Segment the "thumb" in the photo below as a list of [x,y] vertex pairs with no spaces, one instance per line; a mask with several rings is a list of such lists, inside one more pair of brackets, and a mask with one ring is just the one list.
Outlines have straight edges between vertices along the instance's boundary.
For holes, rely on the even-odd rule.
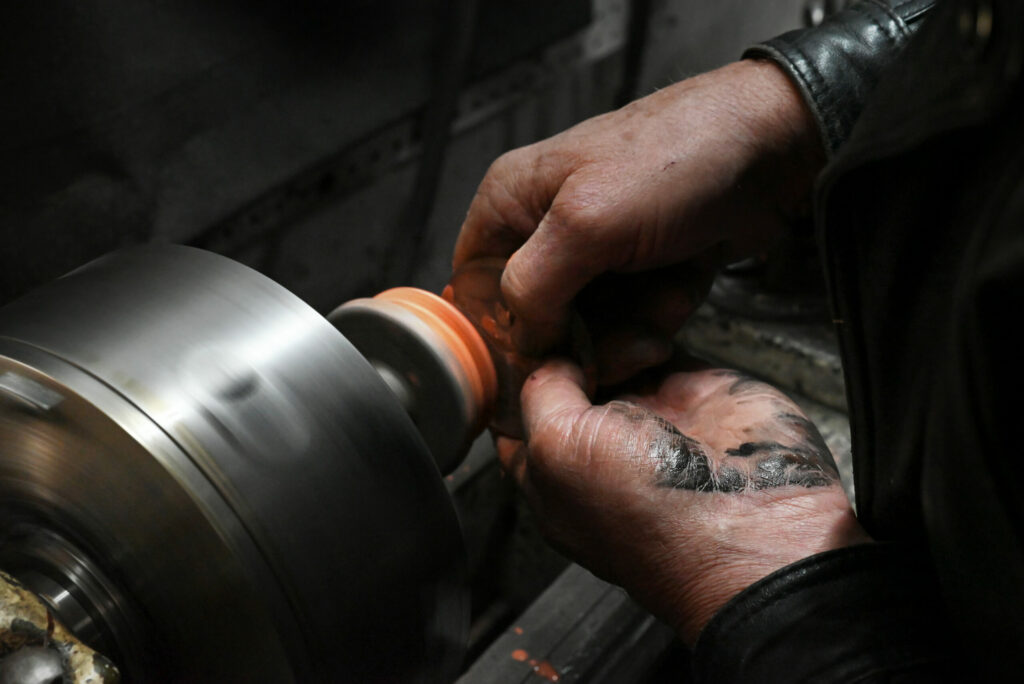
[[556,359],[548,362],[533,372],[524,383],[521,394],[523,424],[530,448],[545,446],[556,449],[566,446],[573,441],[578,422],[592,406],[584,390],[584,375],[579,366],[565,359]]
[[572,487],[591,486],[611,483],[641,473],[650,462],[656,463],[662,451],[671,449],[680,434],[666,421],[647,409],[629,402],[615,401],[598,407],[591,404],[584,389],[585,375],[578,365],[564,359],[549,362],[534,372],[526,382],[521,393],[523,421],[527,437],[529,470],[535,474],[545,475]]

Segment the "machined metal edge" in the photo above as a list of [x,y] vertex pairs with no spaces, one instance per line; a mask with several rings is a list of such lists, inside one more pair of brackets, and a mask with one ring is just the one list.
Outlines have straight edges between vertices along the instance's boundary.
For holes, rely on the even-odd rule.
[[[31,342],[102,380],[145,414],[188,456],[253,541],[295,617],[314,675],[348,670],[352,676],[408,668],[445,678],[465,630],[464,554],[454,511],[436,470],[410,422],[373,368],[321,317],[282,287],[231,260],[198,250],[161,245],[102,258],[4,309],[0,317],[0,334]],[[362,663],[361,654],[384,653],[381,663]]]
[[[113,629],[117,649],[129,662],[118,663],[127,675],[149,681],[188,678],[191,658],[199,657],[192,675],[221,671],[225,676],[256,676],[289,682],[298,663],[288,663],[287,652],[296,653],[298,628],[283,596],[279,594],[260,552],[238,518],[186,452],[151,419],[118,392],[85,371],[45,351],[19,341],[0,337],[0,366],[60,396],[61,402],[82,401],[106,418],[161,466],[165,487],[172,483],[181,497],[195,507],[182,518],[202,522],[188,531],[196,537],[194,544],[202,546],[201,538],[212,535],[206,542],[223,546],[223,556],[208,559],[212,563],[230,561],[235,567],[221,570],[240,581],[218,587],[221,605],[245,606],[245,610],[218,624],[205,603],[186,586],[187,576],[157,587],[137,586],[132,567],[113,567],[116,561],[125,562],[124,553],[109,547],[109,542],[123,543],[125,539],[97,540],[97,531],[81,530],[81,520],[68,519],[66,510],[55,511],[38,497],[4,496],[0,535],[26,527],[74,539],[82,552],[100,567],[122,593],[116,615],[105,627]],[[163,648],[179,652],[161,655],[156,641],[168,638],[152,620],[172,619],[149,602],[149,595],[179,595],[169,605],[175,612],[173,619],[194,622],[196,643],[217,638],[221,628],[231,629],[254,649],[239,662],[224,648],[214,665],[190,644],[163,643]],[[172,671],[164,670],[163,657],[173,657]],[[34,552],[21,547],[16,551],[25,558]],[[84,482],[69,482],[69,487],[84,487]],[[59,497],[65,502],[70,495],[60,491]],[[0,559],[7,554],[0,541]],[[58,408],[60,404],[44,408],[47,412]]]

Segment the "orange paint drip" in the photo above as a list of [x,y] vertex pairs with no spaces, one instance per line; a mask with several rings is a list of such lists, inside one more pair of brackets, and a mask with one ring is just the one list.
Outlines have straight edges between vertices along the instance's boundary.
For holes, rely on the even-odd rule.
[[498,304],[496,308],[495,320],[497,325],[504,329],[509,329],[512,324],[512,319],[511,312],[505,307]]
[[542,661],[534,666],[534,673],[543,678],[551,682],[558,682],[560,679],[560,675],[554,667],[547,661]]
[[496,320],[491,315],[486,315],[481,318],[480,323],[485,332],[493,338],[497,337],[499,333]]
[[517,626],[516,625],[513,629],[514,633],[518,635],[523,635],[524,631],[521,627]]
[[511,652],[512,659],[521,662],[525,662],[529,657],[528,652],[522,649],[517,649]]

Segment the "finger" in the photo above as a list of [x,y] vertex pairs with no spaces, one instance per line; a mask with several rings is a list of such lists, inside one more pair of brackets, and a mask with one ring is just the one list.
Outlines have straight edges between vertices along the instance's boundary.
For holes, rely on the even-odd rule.
[[495,160],[484,177],[471,203],[455,246],[453,258],[453,268],[457,268],[468,261],[485,257],[507,257],[520,247],[536,229],[569,172],[559,155],[545,155],[542,143],[508,152]]
[[523,385],[521,396],[523,422],[531,449],[538,442],[561,442],[563,435],[570,434],[575,419],[592,406],[584,390],[584,374],[578,366],[566,360],[555,360],[547,363],[532,373]]
[[479,259],[493,257],[506,258],[520,248],[531,231],[521,227],[517,229],[510,226],[505,219],[490,207],[474,209],[479,200],[474,200],[456,242],[453,254],[452,267],[453,271],[458,269],[466,263]]
[[563,496],[577,487],[588,489],[601,488],[602,484],[614,481],[623,486],[622,477],[629,477],[634,469],[629,465],[634,457],[636,418],[620,411],[617,404],[600,407],[593,407],[584,390],[585,378],[580,368],[569,361],[556,360],[549,362],[533,373],[524,385],[521,395],[528,454],[525,475],[529,480],[529,490],[545,490],[556,496]]
[[605,334],[593,342],[598,384],[605,386],[618,384],[649,368],[665,363],[672,357],[674,347],[670,339],[656,335],[645,329],[637,326],[629,326]]
[[650,326],[664,335],[674,335],[706,298],[719,265],[717,261],[718,250],[714,249],[678,265],[653,272],[641,282],[640,305],[637,309],[636,319]]
[[509,259],[502,278],[502,293],[515,318],[513,335],[519,349],[526,354],[541,355],[565,337],[573,300],[584,286],[594,278],[619,264],[625,251],[619,236],[611,232],[602,236],[587,226],[593,225],[585,218],[578,215],[561,219],[563,213],[553,209],[546,214],[535,232]]
[[593,342],[599,384],[606,386],[620,383],[645,370],[663,364],[671,358],[675,350],[672,340],[687,319],[702,302],[713,278],[714,270],[705,258],[697,258],[678,265],[641,273],[606,274],[596,279],[580,293],[576,305]]
[[519,440],[503,436],[496,436],[495,445],[499,460],[504,471],[510,475],[521,487],[524,483],[527,454],[524,443]]
[[558,361],[543,366],[524,387],[522,395],[524,420],[528,434],[528,459],[526,471],[533,488],[556,483],[558,489],[565,491],[580,485],[593,492],[611,484],[616,488],[652,485],[658,478],[650,479],[661,463],[669,467],[683,454],[689,454],[688,438],[676,430],[660,412],[657,402],[644,406],[622,401],[613,401],[598,407],[592,406],[582,388],[583,377],[578,368],[571,363]]
[[638,273],[611,273],[600,276],[581,291],[577,305],[592,334],[599,336],[609,330],[629,324],[646,327],[664,336],[673,336],[693,311],[702,303],[710,287],[717,265],[715,261],[716,254],[704,253],[697,257],[672,266]]

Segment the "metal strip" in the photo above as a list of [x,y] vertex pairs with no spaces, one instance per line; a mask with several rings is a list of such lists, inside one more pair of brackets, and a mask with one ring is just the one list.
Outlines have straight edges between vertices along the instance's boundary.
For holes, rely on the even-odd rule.
[[[279,228],[328,203],[349,194],[387,173],[417,158],[422,151],[421,110],[382,126],[378,130],[260,196],[231,216],[202,233],[190,244],[230,256]],[[503,70],[463,88],[459,98],[451,133],[453,138],[500,114],[548,86],[555,79],[587,67],[621,50],[625,44],[628,21],[628,4],[622,0],[594,0],[594,21],[586,29],[547,48],[535,58],[520,61]]]

